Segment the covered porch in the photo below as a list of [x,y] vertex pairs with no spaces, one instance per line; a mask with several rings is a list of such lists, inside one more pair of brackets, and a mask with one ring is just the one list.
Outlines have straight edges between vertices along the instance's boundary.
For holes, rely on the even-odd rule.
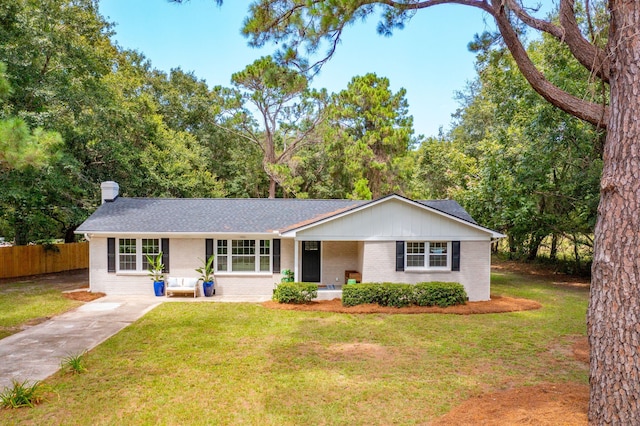
[[319,287],[317,300],[329,300],[342,297],[342,286],[346,284],[349,279],[355,279],[361,282],[364,250],[364,243],[360,241],[305,240],[294,240],[294,281],[318,283]]

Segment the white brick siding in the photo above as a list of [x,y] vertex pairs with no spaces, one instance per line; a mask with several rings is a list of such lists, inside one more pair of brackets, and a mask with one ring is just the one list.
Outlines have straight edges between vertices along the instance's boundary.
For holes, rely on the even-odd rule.
[[358,242],[347,242],[323,241],[321,266],[322,270],[322,282],[325,284],[344,284],[345,270],[358,270]]
[[470,301],[489,300],[490,284],[490,241],[475,242],[471,241],[462,241],[461,249],[460,271],[437,271],[429,272],[407,271],[396,271],[396,242],[364,242],[362,274],[363,282],[393,282],[414,284],[419,282],[432,281],[458,282],[464,286]]
[[[154,295],[153,284],[146,271],[107,273],[107,238],[93,237],[90,242],[90,281],[91,291],[112,294],[143,295]],[[249,295],[271,297],[275,282],[280,282],[280,274],[228,274],[216,273],[215,278],[216,295],[239,296]],[[169,272],[165,277],[196,277],[200,275],[194,270],[201,265],[201,261],[205,256],[205,238],[170,238],[170,249]],[[283,267],[293,267],[293,241],[282,240]]]
[[[356,270],[362,273],[362,282],[390,282],[415,283],[425,281],[444,281],[459,282],[464,286],[471,301],[488,300],[490,289],[490,241],[461,241],[461,270],[457,272],[446,271],[426,272],[395,272],[395,241],[322,241],[321,267],[323,284],[343,284],[345,270]],[[113,294],[139,294],[154,295],[153,284],[145,271],[130,273],[107,273],[107,238],[93,237],[90,243],[90,282],[92,291]],[[281,274],[229,274],[217,273],[215,277],[216,295],[242,296],[246,295],[271,297],[274,284],[280,282]],[[205,255],[205,238],[170,238],[170,247],[169,276],[182,277],[197,277],[196,269]],[[294,241],[290,239],[281,239],[281,269],[294,269]]]

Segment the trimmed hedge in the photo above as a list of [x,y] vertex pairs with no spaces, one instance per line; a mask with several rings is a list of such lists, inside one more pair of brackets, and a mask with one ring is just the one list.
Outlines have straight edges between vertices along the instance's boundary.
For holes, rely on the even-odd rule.
[[423,282],[414,285],[414,304],[421,306],[435,306],[444,307],[462,304],[466,304],[467,296],[466,292],[461,284],[452,282]]
[[313,283],[291,282],[285,282],[278,284],[274,290],[272,299],[280,303],[300,304],[309,302],[313,299],[317,297],[318,285]]
[[374,283],[352,284],[343,286],[342,299],[343,306],[353,306],[371,303],[383,306],[403,307],[411,305],[443,307],[466,303],[467,295],[462,285],[458,283],[440,282],[424,282],[413,285],[409,284],[385,283]]

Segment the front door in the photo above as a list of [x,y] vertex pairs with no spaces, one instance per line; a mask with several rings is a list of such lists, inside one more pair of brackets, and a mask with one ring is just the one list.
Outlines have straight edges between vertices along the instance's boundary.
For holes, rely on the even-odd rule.
[[311,282],[315,283],[320,282],[321,276],[321,249],[321,241],[302,241],[302,282]]

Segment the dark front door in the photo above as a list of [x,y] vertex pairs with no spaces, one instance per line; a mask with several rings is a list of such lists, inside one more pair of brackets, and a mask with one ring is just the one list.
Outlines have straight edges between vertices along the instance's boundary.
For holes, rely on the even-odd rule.
[[321,241],[302,241],[302,282],[320,282],[321,275],[320,271],[321,255],[321,249],[320,251]]

